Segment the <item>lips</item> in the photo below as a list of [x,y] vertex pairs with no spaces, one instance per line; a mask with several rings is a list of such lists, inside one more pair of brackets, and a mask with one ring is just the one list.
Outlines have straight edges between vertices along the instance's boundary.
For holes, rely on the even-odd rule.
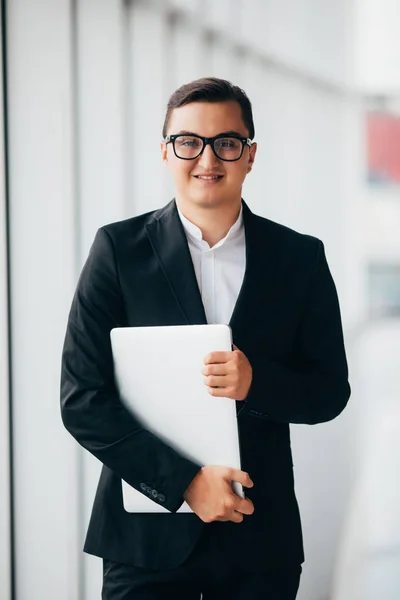
[[194,177],[195,177],[202,180],[218,180],[222,178],[224,176],[220,175],[194,175]]

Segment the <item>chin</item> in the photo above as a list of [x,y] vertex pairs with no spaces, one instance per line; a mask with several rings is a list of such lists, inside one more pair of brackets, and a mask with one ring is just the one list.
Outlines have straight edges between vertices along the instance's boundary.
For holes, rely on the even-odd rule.
[[207,197],[208,198],[198,198],[193,202],[198,206],[204,208],[213,208],[222,206],[227,203],[220,199]]
[[221,206],[225,204],[230,201],[226,198],[225,194],[223,195],[220,193],[210,191],[207,193],[191,195],[190,197],[191,201],[197,205],[205,208]]

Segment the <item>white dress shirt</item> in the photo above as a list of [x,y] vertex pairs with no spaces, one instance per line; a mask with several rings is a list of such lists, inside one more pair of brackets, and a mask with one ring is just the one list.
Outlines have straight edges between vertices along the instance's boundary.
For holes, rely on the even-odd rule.
[[188,243],[197,280],[205,311],[208,324],[229,324],[243,282],[246,265],[246,253],[245,236],[242,213],[244,208],[242,206],[237,220],[224,238],[211,248],[207,242],[203,240],[201,230],[184,216],[178,208],[178,212],[184,228]]

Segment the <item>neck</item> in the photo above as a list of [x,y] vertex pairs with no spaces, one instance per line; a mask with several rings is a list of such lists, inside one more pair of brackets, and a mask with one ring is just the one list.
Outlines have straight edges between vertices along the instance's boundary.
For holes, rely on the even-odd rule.
[[177,198],[176,202],[182,214],[202,231],[202,238],[212,247],[225,237],[238,218],[241,207],[241,198],[236,202],[228,206],[206,208],[199,206],[193,206]]

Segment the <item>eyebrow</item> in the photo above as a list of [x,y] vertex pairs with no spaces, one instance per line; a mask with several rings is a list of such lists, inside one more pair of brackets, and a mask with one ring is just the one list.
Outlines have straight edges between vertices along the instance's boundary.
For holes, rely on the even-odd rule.
[[[247,136],[233,130],[229,130],[231,131],[225,131],[217,134],[217,136],[229,136],[233,135],[236,136],[243,138],[247,138]],[[201,134],[198,134],[190,131],[184,130],[180,130],[176,135],[193,135],[197,136]],[[203,137],[207,137],[205,136],[200,136]],[[216,136],[212,136],[212,137],[216,137]]]

